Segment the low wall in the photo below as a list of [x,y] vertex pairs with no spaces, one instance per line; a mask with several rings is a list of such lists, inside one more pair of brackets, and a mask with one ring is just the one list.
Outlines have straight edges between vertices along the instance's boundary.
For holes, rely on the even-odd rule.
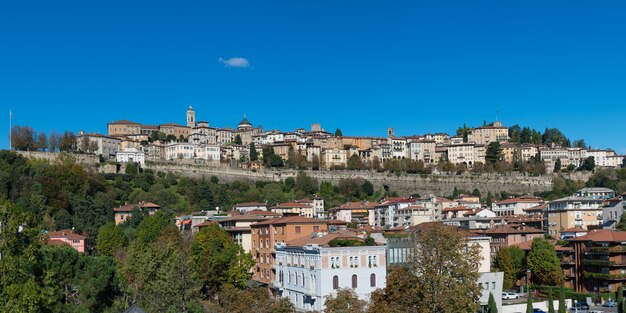
[[[467,174],[458,175],[436,174],[427,175],[417,174],[409,174],[381,173],[373,171],[305,171],[309,176],[314,177],[321,182],[339,183],[341,179],[354,178],[368,179],[377,189],[384,188],[397,192],[401,197],[417,193],[423,196],[431,194],[436,195],[450,195],[455,188],[470,191],[476,188],[485,196],[489,191],[494,194],[503,191],[515,194],[531,194],[538,191],[546,191],[552,188],[552,175],[534,177],[514,172],[503,174]],[[233,167],[219,162],[177,161],[154,160],[146,162],[144,168],[162,172],[169,172],[189,177],[207,179],[214,175],[224,182],[241,181],[280,181],[297,175],[298,171],[292,170],[264,170],[255,171]],[[98,156],[87,154],[71,154],[80,163],[96,170],[96,165],[100,161]],[[46,159],[52,161],[56,160],[58,153],[40,152],[17,152],[26,157]],[[110,173],[116,170],[115,166],[101,164],[97,170],[103,173]],[[123,165],[120,172],[124,171]]]
[[[527,305],[525,302],[520,304],[504,305],[502,307],[502,313],[525,313]],[[548,301],[542,301],[538,302],[533,302],[533,308],[541,309],[548,313]],[[559,300],[553,300],[553,306],[556,312],[558,310]],[[571,307],[572,302],[571,299],[564,299],[567,308]]]

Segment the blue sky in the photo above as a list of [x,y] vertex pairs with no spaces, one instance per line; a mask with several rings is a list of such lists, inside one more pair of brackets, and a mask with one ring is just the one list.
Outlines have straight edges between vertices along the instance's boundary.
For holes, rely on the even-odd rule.
[[399,135],[444,131],[452,133],[460,124],[475,125],[495,119],[497,109],[504,125],[520,124],[538,128],[557,127],[573,139],[583,138],[594,147],[611,147],[626,154],[626,137],[623,117],[626,110],[626,1],[181,1],[5,1],[0,4],[0,110],[6,114],[0,126],[0,148],[8,148],[8,111],[13,110],[13,123],[45,131],[81,130],[105,132],[107,121],[129,119],[148,124],[172,122],[185,123],[185,108],[192,103],[199,117],[215,126],[235,126],[245,112],[252,124],[262,124],[266,129],[308,127],[315,121],[331,132],[339,126],[345,135],[385,135],[387,127],[394,127]]

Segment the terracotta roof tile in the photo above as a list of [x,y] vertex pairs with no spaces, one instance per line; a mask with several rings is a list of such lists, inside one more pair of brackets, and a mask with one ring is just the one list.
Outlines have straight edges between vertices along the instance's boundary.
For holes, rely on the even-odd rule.
[[594,230],[590,231],[587,235],[579,237],[569,239],[569,241],[583,241],[606,242],[626,242],[626,232],[622,231],[617,231],[606,229],[600,230]]

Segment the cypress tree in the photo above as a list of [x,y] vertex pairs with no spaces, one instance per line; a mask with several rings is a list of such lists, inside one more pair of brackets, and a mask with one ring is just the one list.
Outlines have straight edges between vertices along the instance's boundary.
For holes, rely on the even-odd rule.
[[558,313],[567,313],[566,311],[565,300],[564,295],[563,288],[562,285],[559,291],[559,304]]
[[527,304],[526,313],[533,313],[533,307],[532,294],[529,288],[527,287],[528,292],[527,293]]
[[492,293],[491,292],[489,297],[488,304],[488,313],[498,313],[497,305],[494,297]]
[[555,311],[553,303],[553,294],[551,290],[549,293],[548,309],[548,313],[555,313]]

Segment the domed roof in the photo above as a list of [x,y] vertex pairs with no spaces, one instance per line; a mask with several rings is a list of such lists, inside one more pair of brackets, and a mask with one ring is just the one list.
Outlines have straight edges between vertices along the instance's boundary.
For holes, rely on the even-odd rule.
[[240,127],[248,125],[246,126],[252,126],[252,125],[247,119],[245,113],[244,116],[242,120],[238,125]]

